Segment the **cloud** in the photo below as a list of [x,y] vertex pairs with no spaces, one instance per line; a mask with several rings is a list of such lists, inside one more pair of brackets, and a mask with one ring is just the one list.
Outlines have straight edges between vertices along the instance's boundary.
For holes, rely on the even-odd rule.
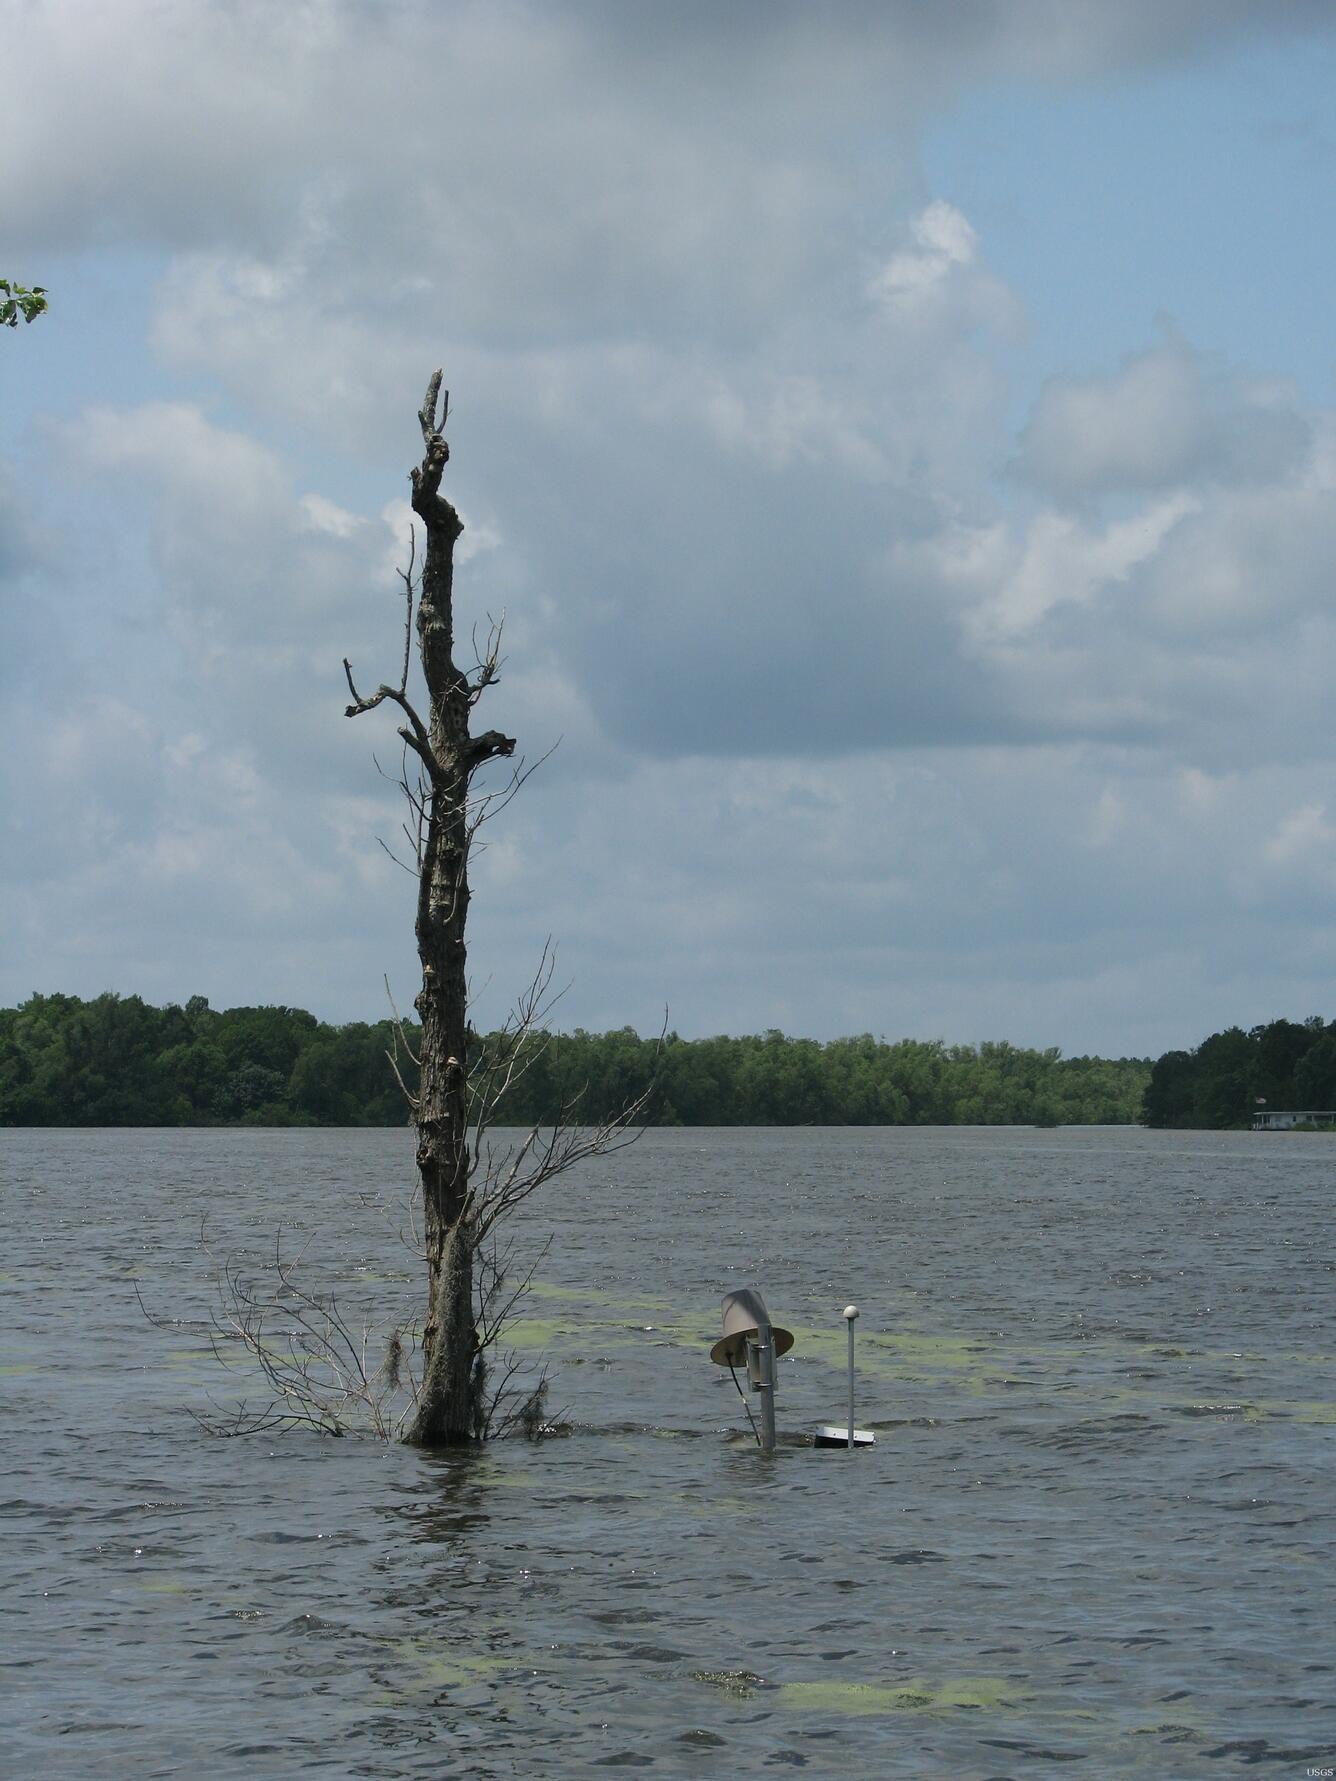
[[[504,538],[478,568],[485,606],[530,610],[527,647],[547,647],[610,735],[624,746],[676,753],[785,751],[804,735],[822,752],[918,738],[977,737],[1006,718],[952,637],[953,614],[901,547],[978,498],[979,458],[997,450],[1006,389],[985,353],[980,329],[1005,306],[976,245],[902,314],[867,292],[859,254],[843,255],[848,300],[839,325],[798,314],[740,354],[700,341],[556,343],[503,354],[464,345],[453,358],[452,491],[469,521],[460,562]],[[244,388],[311,404],[311,422],[391,437],[402,458],[415,450],[409,398],[425,361],[411,365],[405,336],[352,317],[331,331],[292,308],[256,331],[243,324],[210,359],[235,370]],[[969,225],[930,208],[909,218],[901,234],[907,254]],[[325,408],[323,367],[330,357],[360,367],[361,396],[344,379]],[[191,311],[182,338],[219,345],[208,318]],[[842,691],[833,699],[818,667],[832,662]]]
[[978,236],[966,217],[953,205],[936,198],[909,221],[910,244],[894,252],[869,282],[868,295],[889,323],[914,334],[939,332],[944,326],[952,332],[966,332],[973,327],[990,327],[1003,335],[1018,332],[1022,324],[1021,306],[1001,282],[988,276],[982,267]]
[[[1179,344],[1134,356],[1117,378],[1081,385],[1074,405],[1043,391],[1022,436],[1034,464],[1040,440],[1052,454],[1045,497],[980,522],[948,525],[917,547],[921,571],[953,597],[964,648],[993,684],[999,710],[1028,714],[1038,734],[1141,742],[1194,765],[1303,758],[1325,728],[1326,687],[1336,672],[1336,616],[1329,600],[1336,568],[1336,418],[1268,391],[1256,433],[1246,403],[1233,400],[1244,383],[1221,366],[1206,376],[1200,356]],[[1136,407],[1147,385],[1176,391],[1190,426]],[[1082,424],[1059,442],[1056,415],[1069,423],[1077,412]],[[1133,458],[1142,487],[1131,489]]]
[[1016,472],[1046,493],[1067,500],[1120,492],[1152,492],[1203,482],[1243,485],[1274,482],[1301,465],[1310,443],[1308,428],[1283,391],[1245,385],[1212,368],[1183,341],[1175,340],[1128,358],[1112,378],[1053,378],[1046,384],[1022,434]]
[[1171,532],[1198,504],[1180,491],[1121,520],[1089,525],[1063,511],[1041,510],[1018,534],[1010,550],[1001,542],[1006,530],[993,527],[978,533],[947,534],[933,544],[943,575],[974,593],[977,602],[965,617],[966,632],[977,644],[1007,644],[1032,633],[1059,607],[1089,607],[1128,582],[1133,571],[1155,555]]
[[[187,0],[169,9],[135,0],[99,10],[53,1],[16,18],[0,83],[0,153],[7,170],[7,234],[32,252],[70,241],[147,244],[190,259],[176,271],[177,305],[221,325],[233,314],[263,334],[274,306],[295,298],[329,325],[364,311],[395,327],[406,317],[493,346],[638,333],[742,340],[771,314],[775,290],[808,290],[813,304],[834,296],[825,268],[851,234],[873,239],[912,196],[914,169],[905,145],[917,120],[969,84],[1001,76],[1058,80],[1184,53],[1257,25],[1272,33],[1327,24],[1321,3],[1190,0],[1169,9],[1151,0],[974,0],[949,8],[855,5],[832,12],[798,4],[677,7],[660,20],[651,9],[608,4],[372,5],[363,0],[308,0],[278,8],[255,1]],[[162,338],[188,347],[167,321]]]
[[[565,739],[477,864],[476,958],[526,962],[555,929],[586,1025],[656,1024],[665,997],[682,1031],[775,1024],[827,1034],[858,1029],[1159,1049],[1189,1001],[1193,1023],[1271,1012],[1331,950],[1314,886],[1330,895],[1329,688],[1336,673],[1334,423],[1283,388],[1195,349],[1191,318],[1120,362],[1102,339],[1041,391],[1018,438],[1008,368],[1027,321],[979,212],[924,179],[914,132],[970,86],[1103,76],[1216,48],[1235,34],[1331,28],[1328,6],[969,0],[958,6],[507,4],[123,4],[106,11],[52,3],[17,14],[0,88],[10,240],[26,252],[143,253],[164,269],[145,305],[158,400],[36,394],[31,455],[0,496],[0,568],[17,694],[2,717],[10,995],[26,991],[29,956],[48,984],[309,1002],[347,1017],[375,1012],[381,970],[412,980],[410,885],[374,843],[395,838],[392,723],[344,720],[343,655],[366,687],[397,670],[416,400],[444,350],[452,395],[450,491],[468,522],[457,561],[460,634],[505,607],[510,657],[486,714],[533,755]],[[1273,903],[1290,923],[1274,964],[1247,937]]]
[[1307,618],[1323,619],[1331,614],[1331,590],[1336,570],[1336,440],[1332,416],[1321,421],[1322,444],[1296,474],[1242,489],[1219,489],[1199,505],[1165,541],[1164,549],[1146,565],[1143,575],[1145,616],[1159,631],[1177,641],[1189,635],[1218,642],[1262,633],[1294,635],[1293,627]]
[[196,406],[183,403],[151,403],[121,411],[99,406],[84,411],[76,426],[66,428],[63,443],[76,469],[99,471],[130,471],[157,486],[168,500],[188,510],[192,525],[208,528],[219,522],[234,537],[238,529],[268,519],[283,506],[283,472],[274,454],[247,434],[210,424]]
[[[613,745],[667,755],[824,751],[1076,735],[1162,735],[1173,674],[1108,684],[1124,623],[1165,631],[1179,606],[1244,601],[1174,572],[1176,535],[1215,533],[1224,563],[1237,563],[1211,488],[1258,491],[1248,536],[1261,541],[1309,447],[1308,423],[1283,396],[1246,385],[1174,340],[1131,358],[1113,378],[1054,380],[1023,432],[1017,467],[1038,496],[1037,512],[1002,515],[989,480],[1013,452],[994,340],[1020,328],[1020,303],[988,267],[986,244],[957,205],[920,194],[904,140],[892,135],[872,178],[850,144],[884,142],[887,96],[903,96],[906,124],[962,81],[1004,71],[1055,78],[1171,54],[1263,20],[1258,7],[1067,6],[868,9],[857,32],[820,29],[802,7],[693,11],[670,31],[598,6],[433,9],[409,16],[331,3],[275,16],[250,7],[186,9],[190,29],[140,32],[137,110],[101,92],[105,164],[121,166],[103,226],[172,243],[152,325],[160,351],[183,374],[216,378],[248,411],[303,428],[326,448],[402,461],[414,452],[410,399],[448,332],[455,397],[453,490],[471,523],[460,556],[476,554],[478,605],[530,612],[524,642],[545,654]],[[298,624],[314,558],[279,517],[237,524],[238,502],[272,500],[276,474],[258,452],[249,468],[220,462],[233,569],[227,594],[209,583],[208,551],[163,539],[169,580],[194,599],[204,648],[236,633],[250,596]],[[185,223],[163,190],[185,94],[229,167],[226,204],[201,175],[199,227]],[[36,61],[81,86],[89,47],[51,23],[35,33]],[[445,69],[425,155],[422,110],[403,101],[410,59]],[[75,228],[85,170],[58,164],[43,175]],[[1066,508],[1131,495],[1146,504],[1104,519]],[[183,467],[215,448],[176,419]],[[239,92],[252,108],[244,140],[225,123]],[[1299,6],[1266,18],[1273,30],[1317,21]],[[317,523],[306,492],[307,543],[338,540]]]
[[308,530],[342,540],[352,538],[366,522],[362,517],[351,513],[325,497],[317,494],[308,494],[301,497],[299,504],[302,525]]
[[913,313],[925,300],[932,302],[954,270],[970,266],[977,258],[977,235],[965,217],[953,206],[939,199],[927,206],[911,223],[912,246],[894,254],[872,282],[871,295],[892,312]]
[[1284,815],[1264,844],[1264,855],[1269,862],[1278,866],[1298,865],[1309,871],[1319,862],[1324,869],[1323,875],[1329,883],[1336,881],[1336,827],[1328,817],[1324,803],[1318,802],[1300,806]]
[[[783,1026],[790,1030],[1016,1038],[1041,1045],[1060,1033],[1068,1050],[1098,1049],[1111,1030],[1134,1052],[1199,1040],[1211,1025],[1309,1004],[1336,957],[1324,916],[1325,879],[1299,867],[1260,876],[1239,835],[1256,836],[1256,811],[1320,804],[1326,768],[1288,766],[1212,774],[1205,799],[1148,753],[1060,745],[1025,749],[965,749],[847,758],[835,774],[806,758],[742,762],[638,760],[595,801],[556,756],[536,790],[506,813],[507,870],[495,879],[480,865],[476,956],[512,960],[525,955],[525,937],[552,927],[552,884],[574,887],[560,914],[560,974],[573,978],[583,1024],[656,1026],[666,996],[674,1026],[691,1033]],[[1285,906],[1285,937],[1259,948],[1256,911],[1277,896]],[[1327,845],[1303,819],[1302,845]]]

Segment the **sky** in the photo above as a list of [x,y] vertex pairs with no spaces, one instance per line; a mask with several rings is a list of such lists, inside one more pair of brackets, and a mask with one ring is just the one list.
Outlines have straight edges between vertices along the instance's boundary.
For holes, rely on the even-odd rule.
[[1323,0],[731,0],[288,0],[0,0],[0,276],[49,288],[50,313],[0,339],[0,1006],[38,991],[300,1005],[329,1020],[374,1019],[416,991],[412,878],[396,864],[398,746],[385,711],[346,720],[345,655],[365,687],[397,672],[420,396],[436,365],[451,392],[449,494],[465,520],[456,580],[458,634],[505,613],[505,670],[476,716],[544,763],[481,838],[469,931],[476,1021],[498,1022],[554,941],[562,1027],[718,1032],[1009,1040],[1075,1054],[1157,1055],[1229,1024],[1336,1014],[1336,664],[1335,9]]

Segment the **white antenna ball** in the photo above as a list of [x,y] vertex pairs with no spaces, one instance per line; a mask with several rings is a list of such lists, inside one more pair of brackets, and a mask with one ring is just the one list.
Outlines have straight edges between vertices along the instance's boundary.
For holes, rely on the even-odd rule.
[[859,1311],[857,1306],[853,1304],[848,1304],[844,1309],[842,1314],[845,1319],[851,1322],[859,1316]]

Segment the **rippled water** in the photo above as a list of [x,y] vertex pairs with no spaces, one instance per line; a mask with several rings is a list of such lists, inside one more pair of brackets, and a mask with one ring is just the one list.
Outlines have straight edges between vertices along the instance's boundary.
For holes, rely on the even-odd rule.
[[[570,1437],[449,1459],[299,1434],[235,1441],[209,1440],[183,1411],[222,1387],[198,1336],[149,1327],[134,1298],[189,1320],[209,1299],[200,1215],[216,1251],[269,1248],[276,1229],[311,1234],[310,1272],[392,1315],[418,1281],[376,1197],[401,1205],[412,1159],[407,1134],[353,1132],[0,1132],[4,1187],[3,1718],[8,1773],[20,1776],[584,1776],[603,1767],[714,1777],[803,1768],[815,1776],[1028,1777],[1063,1761],[1092,1776],[1298,1775],[1336,1759],[1332,1188],[1336,1150],[1329,1138],[1108,1131],[658,1131],[594,1172],[554,1183],[520,1230],[529,1245],[555,1234],[519,1338],[558,1362],[553,1399],[575,1425]],[[798,1341],[780,1369],[780,1451],[757,1452],[731,1381],[707,1361],[722,1290],[752,1281]],[[844,1418],[842,1304],[859,1300],[859,1421],[877,1428],[877,1447],[851,1455],[797,1444],[815,1420]]]

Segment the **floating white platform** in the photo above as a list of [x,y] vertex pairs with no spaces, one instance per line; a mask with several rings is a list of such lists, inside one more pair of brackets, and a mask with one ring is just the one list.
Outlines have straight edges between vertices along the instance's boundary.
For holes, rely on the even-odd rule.
[[[838,1447],[847,1448],[849,1444],[849,1434],[848,1425],[818,1425],[814,1432],[813,1445],[820,1447]],[[873,1432],[855,1427],[853,1431],[853,1445],[858,1446],[870,1446],[875,1444],[875,1436]]]

